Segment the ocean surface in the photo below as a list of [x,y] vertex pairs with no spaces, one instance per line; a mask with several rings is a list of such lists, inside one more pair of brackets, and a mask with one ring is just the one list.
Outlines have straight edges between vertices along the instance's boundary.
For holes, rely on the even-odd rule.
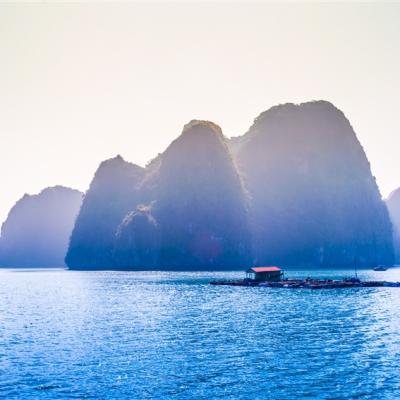
[[[328,290],[221,287],[208,285],[209,280],[244,276],[241,273],[79,272],[60,270],[0,270],[0,398],[9,399],[277,399],[400,399],[400,288],[361,288]],[[361,278],[400,281],[400,269],[392,269],[385,272],[359,271]],[[319,276],[340,277],[353,274],[344,270],[317,272],[289,270],[287,276]]]

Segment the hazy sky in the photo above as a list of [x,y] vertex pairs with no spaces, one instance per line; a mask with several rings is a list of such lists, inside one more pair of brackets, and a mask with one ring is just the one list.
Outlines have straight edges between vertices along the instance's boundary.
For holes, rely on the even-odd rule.
[[342,4],[237,4],[223,3],[173,4],[91,3],[43,4],[0,4],[0,221],[4,220],[9,209],[24,193],[36,193],[46,186],[60,184],[86,190],[99,162],[119,154],[130,161],[143,165],[166,147],[180,132],[184,124],[193,118],[208,119],[220,124],[226,136],[243,135],[259,113],[278,103],[326,99],[342,109],[351,122],[368,156],[384,197],[400,184],[400,4]]

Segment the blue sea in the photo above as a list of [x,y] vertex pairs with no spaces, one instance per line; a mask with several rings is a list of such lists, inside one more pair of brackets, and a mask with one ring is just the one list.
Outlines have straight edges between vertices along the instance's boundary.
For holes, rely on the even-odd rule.
[[[208,284],[209,280],[243,277],[242,273],[82,272],[61,270],[0,270],[0,398],[9,399],[281,399],[400,399],[400,288],[360,288],[327,290],[254,288],[213,286]],[[343,277],[354,271],[336,270],[320,272],[294,270],[287,272],[287,276]],[[400,281],[400,269],[392,269],[385,272],[359,271],[361,278]]]

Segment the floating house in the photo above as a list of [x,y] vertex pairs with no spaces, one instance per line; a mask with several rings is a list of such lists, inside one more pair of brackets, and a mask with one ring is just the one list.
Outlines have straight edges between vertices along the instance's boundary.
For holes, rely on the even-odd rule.
[[266,266],[262,267],[252,267],[246,271],[246,278],[257,281],[261,281],[276,282],[281,281],[283,277],[283,272],[279,267],[275,266]]

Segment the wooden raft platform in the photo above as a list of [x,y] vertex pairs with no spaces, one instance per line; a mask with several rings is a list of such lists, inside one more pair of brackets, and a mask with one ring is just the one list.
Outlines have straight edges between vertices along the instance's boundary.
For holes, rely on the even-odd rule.
[[246,278],[247,279],[235,280],[231,280],[211,281],[210,285],[233,286],[258,287],[283,288],[295,289],[297,288],[320,289],[352,288],[357,287],[400,287],[400,282],[374,281],[362,281],[356,278],[346,278],[342,280],[336,280],[324,279],[326,280],[308,278],[306,279],[287,279],[277,282],[257,281]]

